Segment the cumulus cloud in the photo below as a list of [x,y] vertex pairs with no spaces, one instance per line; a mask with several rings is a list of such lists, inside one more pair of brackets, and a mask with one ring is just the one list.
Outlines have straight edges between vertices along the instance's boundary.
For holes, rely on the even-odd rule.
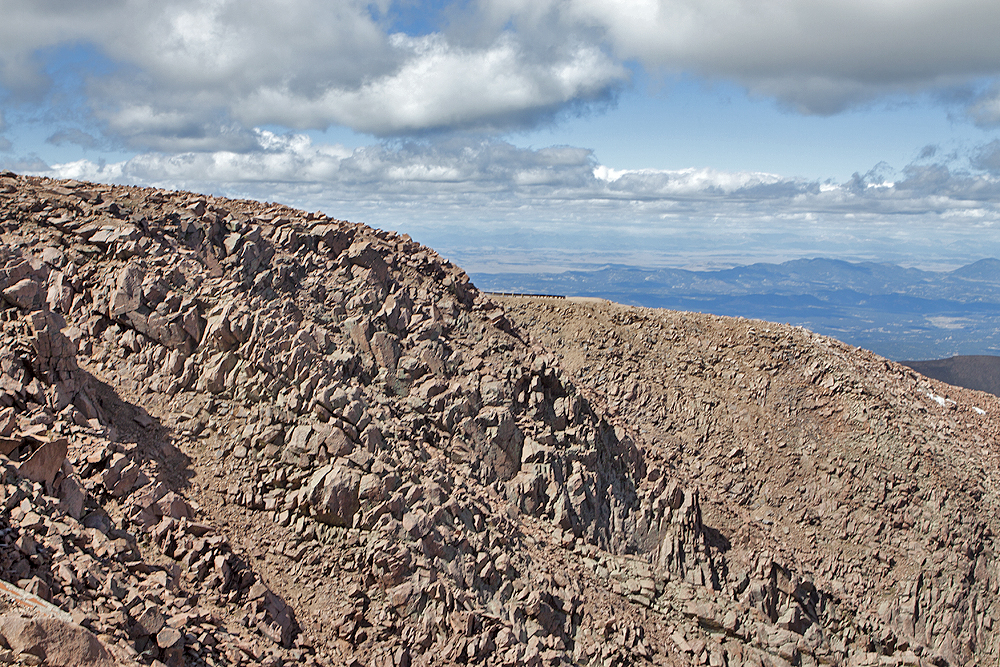
[[317,96],[283,87],[264,87],[252,93],[235,114],[250,124],[272,122],[295,128],[325,126],[332,122],[377,135],[419,132],[427,130],[476,128],[507,129],[529,126],[546,114],[553,114],[568,103],[605,100],[625,76],[625,68],[611,61],[600,49],[577,44],[554,62],[538,62],[530,60],[513,35],[505,33],[488,47],[476,49],[456,48],[439,35],[412,38],[394,34],[389,42],[399,51],[411,54],[397,71],[354,88],[334,87]]
[[[455,0],[440,15],[448,20],[420,37],[394,32],[388,19],[400,4],[391,0],[300,0],[278,3],[261,0],[165,0],[154,5],[133,0],[11,2],[0,25],[0,84],[13,100],[38,102],[52,89],[50,66],[66,48],[89,50],[98,66],[83,67],[81,86],[85,106],[108,135],[136,148],[169,151],[207,150],[250,151],[256,148],[249,128],[269,125],[301,130],[340,125],[381,136],[401,136],[456,129],[501,132],[538,124],[567,108],[608,103],[629,80],[625,63],[637,62],[654,71],[689,74],[742,84],[752,95],[770,97],[801,113],[826,114],[881,98],[973,85],[994,79],[1000,71],[1000,51],[994,48],[1000,5],[988,0],[970,0],[959,7],[943,1],[737,0]],[[986,128],[1000,123],[997,89],[990,89],[969,103],[968,117]]]
[[170,151],[201,150],[250,150],[254,147],[246,127],[277,125],[295,129],[324,129],[334,124],[377,135],[396,135],[446,129],[504,130],[529,126],[569,106],[609,100],[627,78],[627,70],[602,47],[569,35],[540,51],[507,29],[469,41],[437,32],[420,37],[388,32],[364,0],[301,0],[291,3],[170,0],[151,6],[146,3],[104,1],[84,4],[54,1],[17,4],[8,11],[0,31],[0,84],[19,99],[33,100],[51,84],[45,72],[46,59],[59,59],[59,49],[75,44],[91,50],[105,66],[86,73],[82,84],[89,108],[109,134],[134,147]]
[[[553,24],[565,34],[585,34],[607,46],[618,59],[639,61],[648,68],[667,73],[684,73],[741,84],[753,95],[777,99],[782,105],[804,114],[830,114],[879,99],[937,91],[970,84],[1000,74],[1000,54],[992,45],[1000,20],[1000,6],[988,0],[971,0],[958,6],[941,0],[898,1],[780,0],[478,0],[482,20],[497,29],[512,23],[526,35],[540,30],[546,38],[556,30],[542,28]],[[973,116],[992,117],[990,96]]]
[[[940,164],[913,164],[897,172],[882,163],[844,183],[814,181],[758,172],[731,172],[709,169],[659,170],[618,170],[598,162],[590,150],[566,146],[526,150],[498,140],[395,141],[354,149],[315,143],[305,136],[255,131],[261,149],[253,152],[216,151],[179,154],[146,153],[124,162],[105,164],[84,160],[35,171],[58,177],[148,185],[283,202],[343,218],[405,232],[460,261],[470,270],[526,261],[536,268],[555,261],[617,262],[649,265],[678,264],[691,258],[741,261],[822,255],[915,262],[921,257],[962,261],[1000,252],[1000,242],[989,241],[1000,220],[1000,180],[992,174],[955,170]],[[996,154],[996,146],[983,148],[983,156]]]
[[[254,130],[254,141],[261,149],[250,152],[229,151],[140,154],[127,161],[109,164],[84,160],[48,167],[49,176],[175,187],[206,185],[216,189],[254,188],[264,196],[273,188],[317,187],[336,190],[339,201],[365,201],[424,198],[428,201],[467,200],[471,209],[480,195],[491,203],[545,201],[588,204],[601,200],[671,209],[709,206],[773,207],[777,214],[820,210],[859,214],[908,206],[941,212],[969,201],[991,202],[1000,195],[1000,181],[991,176],[951,170],[943,164],[911,164],[899,172],[882,162],[844,183],[822,182],[762,172],[731,172],[707,168],[671,170],[614,168],[598,163],[591,150],[569,146],[530,149],[487,138],[469,142],[467,137],[422,141],[393,141],[351,149],[336,145],[314,143],[307,135]],[[982,146],[970,164],[979,170],[992,170],[1000,152],[1000,140]],[[931,206],[931,198],[943,196],[947,198]]]

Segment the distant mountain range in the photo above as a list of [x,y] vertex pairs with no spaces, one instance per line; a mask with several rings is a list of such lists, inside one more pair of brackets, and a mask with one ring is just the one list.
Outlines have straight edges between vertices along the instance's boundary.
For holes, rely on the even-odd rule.
[[1000,355],[1000,259],[984,259],[952,271],[936,272],[879,263],[855,263],[823,257],[775,264],[761,263],[721,270],[646,269],[612,264],[598,270],[524,274],[474,274],[472,278],[480,289],[517,293],[595,296],[627,304],[735,316],[796,324],[896,360],[940,359],[957,355]]

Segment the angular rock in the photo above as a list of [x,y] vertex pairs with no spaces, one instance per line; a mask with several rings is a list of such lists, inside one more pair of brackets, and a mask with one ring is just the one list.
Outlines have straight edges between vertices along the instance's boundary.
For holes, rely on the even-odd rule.
[[360,508],[360,499],[359,495],[361,478],[361,473],[345,465],[339,463],[330,467],[317,483],[309,482],[312,489],[310,496],[315,517],[321,522],[337,526],[351,526],[356,513]]
[[121,268],[117,274],[114,287],[109,300],[108,315],[112,320],[137,310],[141,306],[142,290],[142,285],[144,274],[141,268],[133,263]]
[[68,451],[68,440],[64,438],[59,438],[43,444],[25,461],[18,468],[18,474],[33,481],[45,484],[49,486],[53,483],[56,473],[60,471]]
[[45,665],[56,667],[111,667],[116,664],[111,654],[91,632],[80,626],[43,615],[30,619],[11,614],[0,616],[0,634],[11,649],[18,653],[35,655],[43,660]]

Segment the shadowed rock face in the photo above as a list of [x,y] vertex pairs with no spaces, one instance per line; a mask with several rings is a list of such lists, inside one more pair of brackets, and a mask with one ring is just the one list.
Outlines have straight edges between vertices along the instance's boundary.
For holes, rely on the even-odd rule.
[[882,359],[788,327],[579,302],[492,301],[476,290],[461,270],[405,237],[274,205],[171,192],[17,177],[1,175],[0,429],[5,451],[0,576],[57,604],[119,652],[147,664],[376,664],[659,664],[762,665],[971,663],[992,660],[996,570],[992,551],[995,455],[981,444],[995,431],[995,405],[942,389]]

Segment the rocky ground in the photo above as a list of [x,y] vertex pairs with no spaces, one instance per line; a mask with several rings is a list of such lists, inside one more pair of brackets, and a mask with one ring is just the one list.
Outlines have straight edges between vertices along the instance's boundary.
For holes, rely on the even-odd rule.
[[995,557],[998,406],[995,396],[942,384],[875,355],[798,328],[757,321],[627,307],[596,300],[504,298],[509,318],[555,354],[591,404],[614,423],[631,426],[640,449],[683,485],[700,491],[704,524],[728,571],[727,580],[747,589],[732,601],[760,610],[773,621],[811,615],[799,604],[783,608],[755,589],[762,577],[802,581],[832,614],[812,616],[810,626],[819,629],[831,647],[845,647],[852,662],[865,650],[872,665],[889,656],[911,665],[919,658],[939,664],[994,664],[998,647],[993,631],[998,583]]
[[873,355],[790,327],[589,302],[495,298],[477,291],[460,269],[406,237],[276,205],[174,192],[23,177],[0,173],[0,342],[0,660],[24,664],[315,665],[700,665],[997,664],[992,628],[999,583],[994,556],[997,398],[939,384]]

